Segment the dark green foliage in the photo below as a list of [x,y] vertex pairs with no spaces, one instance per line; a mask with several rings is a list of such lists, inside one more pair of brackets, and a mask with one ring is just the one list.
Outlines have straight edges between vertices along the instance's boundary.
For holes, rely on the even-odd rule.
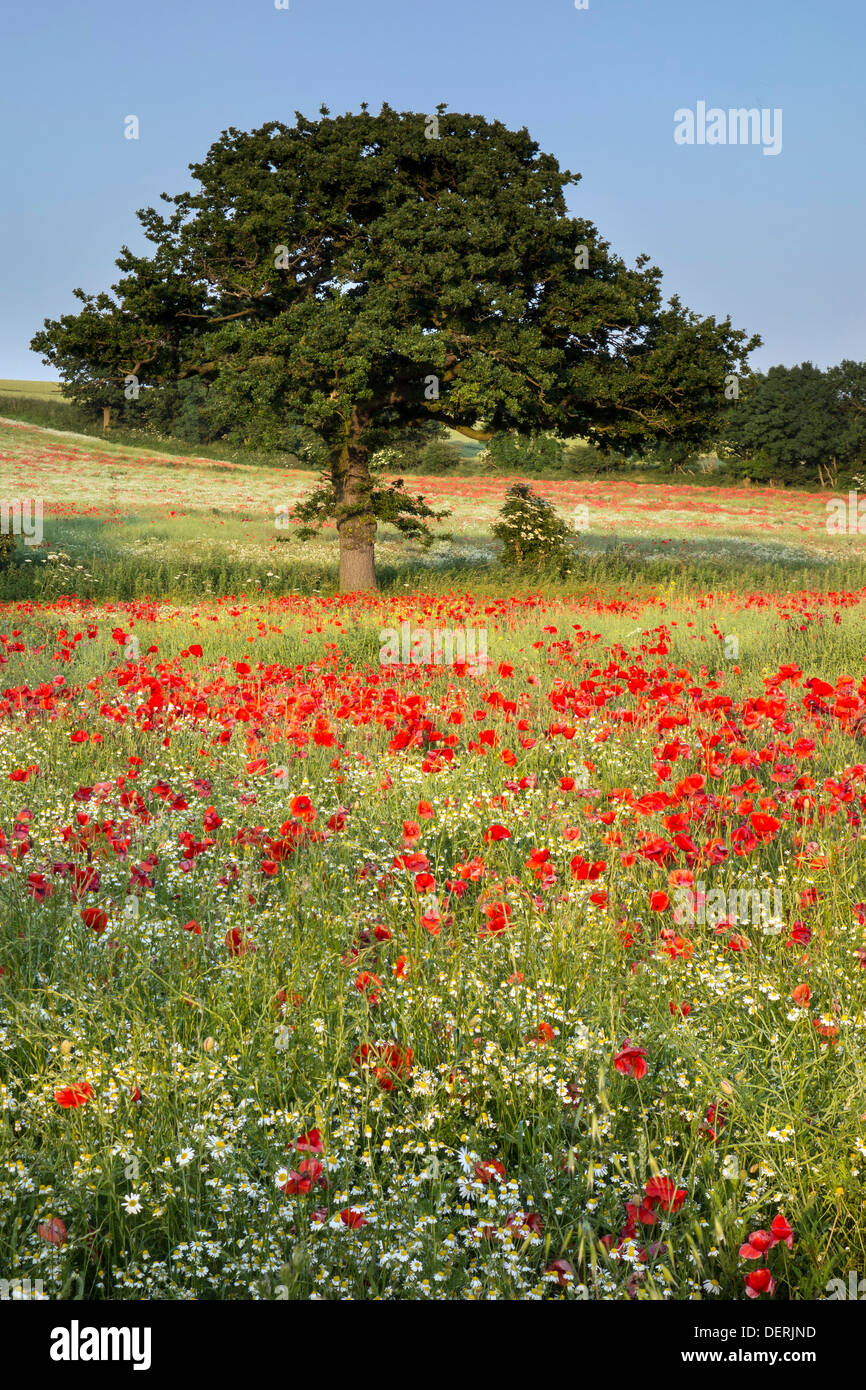
[[494,435],[487,448],[496,473],[518,473],[526,475],[555,475],[563,470],[565,455],[565,445],[552,434],[521,435],[513,431],[509,431]]
[[417,466],[420,472],[435,475],[451,473],[461,465],[462,457],[460,449],[456,445],[444,440],[433,440],[424,447],[418,455]]
[[0,572],[6,569],[11,565],[13,556],[17,543],[17,537],[13,534],[5,534],[0,531]]
[[729,460],[728,471],[741,477],[796,486],[836,485],[841,477],[849,476],[866,462],[866,365],[847,361],[824,372],[807,361],[795,367],[776,366],[745,380],[739,399],[727,406],[719,455]]
[[[675,298],[663,304],[659,270],[643,255],[629,269],[590,222],[569,216],[565,194],[579,179],[540,150],[527,131],[438,108],[436,139],[423,113],[400,113],[385,105],[377,116],[367,111],[311,121],[298,113],[294,127],[273,121],[249,133],[229,128],[192,170],[196,191],[165,198],[169,210],[138,214],[154,252],[142,257],[123,247],[113,294],[78,294],[83,310],[47,323],[31,344],[62,376],[70,397],[93,410],[177,411],[183,428],[231,429],[259,448],[286,448],[286,433],[299,427],[315,433],[326,462],[349,588],[375,584],[372,557],[377,523],[368,460],[385,430],[403,434],[431,421],[486,440],[505,430],[583,438],[607,448],[630,449],[664,438],[695,451],[717,432],[727,374],[744,370],[747,353],[759,342],[723,321],[691,315]],[[209,387],[174,400],[174,387],[191,378]],[[164,408],[148,390],[167,392]]]

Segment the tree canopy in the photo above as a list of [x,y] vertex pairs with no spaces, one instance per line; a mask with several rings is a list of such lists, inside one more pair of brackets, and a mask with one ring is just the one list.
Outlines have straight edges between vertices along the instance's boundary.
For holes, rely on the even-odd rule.
[[170,388],[191,376],[203,380],[254,441],[266,447],[290,423],[313,432],[327,461],[327,487],[321,496],[337,518],[343,589],[373,587],[377,514],[423,522],[424,506],[398,490],[377,488],[369,468],[370,454],[397,433],[433,420],[480,440],[502,431],[553,432],[624,450],[664,441],[687,453],[708,445],[718,427],[730,375],[746,374],[748,353],[760,342],[724,320],[700,317],[661,293],[661,273],[644,254],[629,268],[588,220],[569,215],[565,192],[579,181],[522,130],[439,107],[433,116],[385,107],[310,120],[298,113],[293,126],[274,121],[248,133],[229,128],[192,169],[196,190],[162,198],[169,210],[144,209],[138,215],[153,252],[141,256],[123,247],[112,293],[83,294],[81,312],[46,322],[31,344],[62,375],[69,394],[105,404],[106,393]]
[[788,483],[835,485],[840,469],[847,471],[866,462],[866,363],[845,362],[823,371],[808,361],[793,367],[776,366],[750,377],[739,400],[727,409],[723,425],[721,454],[743,460],[752,477]]

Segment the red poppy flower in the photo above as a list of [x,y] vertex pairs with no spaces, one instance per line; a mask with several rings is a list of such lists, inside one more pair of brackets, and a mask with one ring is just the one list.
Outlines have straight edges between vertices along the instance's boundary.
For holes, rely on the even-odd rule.
[[286,1195],[308,1195],[315,1186],[327,1188],[327,1181],[323,1175],[323,1165],[315,1159],[304,1159],[300,1163],[297,1171],[291,1170],[287,1182],[281,1185],[281,1191]]
[[45,1222],[37,1225],[37,1232],[40,1238],[47,1243],[62,1247],[67,1241],[67,1229],[63,1221],[58,1218],[52,1218]]
[[510,1214],[506,1221],[506,1228],[518,1237],[525,1237],[528,1233],[539,1235],[543,1232],[544,1224],[540,1215],[536,1212],[519,1212]]
[[27,885],[27,892],[38,902],[43,902],[54,893],[54,887],[45,877],[42,873],[34,872],[28,876]]
[[646,1058],[648,1054],[646,1049],[631,1045],[630,1040],[627,1040],[614,1059],[614,1068],[624,1076],[632,1076],[638,1080],[647,1074]]
[[299,1152],[318,1153],[323,1151],[323,1144],[321,1134],[318,1128],[312,1128],[308,1131],[300,1135],[294,1142],[293,1147]]
[[382,979],[368,971],[361,971],[355,981],[355,989],[365,994],[370,1004],[375,1005],[379,1002],[380,996],[379,991],[382,987]]
[[386,1091],[392,1091],[395,1079],[407,1079],[411,1073],[414,1055],[412,1049],[404,1048],[397,1044],[368,1044],[364,1043],[356,1051],[353,1058],[355,1066],[369,1068],[373,1073],[380,1088]]
[[86,926],[98,934],[101,934],[106,928],[108,921],[108,914],[103,910],[93,907],[82,910],[81,915],[82,920]]
[[761,1259],[772,1247],[776,1243],[773,1235],[765,1230],[758,1230],[751,1233],[746,1243],[740,1246],[738,1254],[741,1259]]
[[484,911],[487,918],[487,923],[482,929],[482,934],[485,932],[493,934],[501,932],[508,927],[512,910],[510,905],[502,902],[495,902],[485,906]]
[[241,956],[247,953],[255,951],[255,944],[244,936],[241,928],[235,927],[226,932],[225,943],[231,956]]
[[591,864],[578,855],[571,860],[571,872],[573,877],[580,881],[596,881],[607,868],[607,861],[597,861]]
[[511,838],[511,832],[504,826],[500,824],[493,824],[483,833],[483,839],[485,843],[498,842]]
[[689,940],[678,935],[674,935],[664,941],[660,949],[673,960],[680,959],[687,960],[691,959],[694,950],[693,943]]
[[831,1042],[835,1040],[840,1031],[837,1025],[831,1023],[827,1023],[819,1018],[813,1019],[813,1025],[822,1038]]
[[782,1213],[776,1216],[771,1224],[771,1232],[775,1243],[785,1243],[789,1249],[793,1249],[793,1230]]
[[559,1259],[552,1262],[546,1269],[546,1274],[555,1274],[559,1284],[564,1287],[569,1285],[574,1280],[574,1269],[570,1262],[564,1259]]
[[759,840],[766,841],[772,838],[780,827],[781,822],[774,817],[762,812],[751,812],[750,819],[753,831]]
[[75,1084],[55,1090],[54,1097],[57,1104],[62,1108],[77,1108],[84,1105],[92,1098],[93,1093],[89,1082]]
[[663,1211],[676,1212],[680,1210],[687,1195],[686,1190],[677,1188],[675,1182],[670,1178],[664,1175],[659,1175],[648,1180],[645,1185],[645,1195],[648,1202],[657,1203]]
[[490,1184],[496,1179],[502,1180],[505,1176],[505,1169],[503,1164],[497,1160],[480,1161],[475,1163],[475,1175],[478,1180],[485,1184]]
[[772,1295],[775,1290],[775,1282],[768,1268],[762,1267],[748,1273],[745,1277],[746,1295],[751,1298],[758,1298],[763,1292]]

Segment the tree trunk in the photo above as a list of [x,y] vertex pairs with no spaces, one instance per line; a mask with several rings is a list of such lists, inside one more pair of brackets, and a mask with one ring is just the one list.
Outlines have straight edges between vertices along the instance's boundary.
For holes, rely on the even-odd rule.
[[108,433],[110,429],[111,406],[103,406],[103,432]]
[[336,517],[340,543],[340,592],[368,591],[377,589],[374,555],[377,524],[370,500],[372,485],[369,469],[368,452],[361,439],[365,422],[356,408],[346,423],[342,445],[332,462],[332,474],[336,503]]

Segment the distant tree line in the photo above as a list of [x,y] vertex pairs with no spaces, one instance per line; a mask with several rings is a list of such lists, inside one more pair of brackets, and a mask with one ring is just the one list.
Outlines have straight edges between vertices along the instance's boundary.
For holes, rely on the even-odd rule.
[[731,473],[750,480],[792,486],[835,487],[850,480],[866,468],[866,362],[847,361],[823,371],[808,361],[793,367],[776,366],[763,373],[754,373],[744,378],[738,398],[730,402],[725,415],[717,451]]
[[[866,473],[866,362],[845,361],[823,371],[809,362],[747,375],[739,382],[739,396],[726,404],[715,449],[719,462],[717,478],[782,486],[839,487]],[[440,475],[468,469],[496,475],[554,478],[587,477],[650,466],[671,477],[698,471],[703,457],[687,447],[662,442],[629,452],[605,451],[589,441],[566,441],[551,433],[499,432],[474,454],[454,443],[443,426],[432,420],[410,430],[384,432],[379,442],[380,465],[388,471]],[[69,425],[103,427],[156,439],[172,439],[198,447],[223,444],[232,449],[262,442],[260,425],[252,436],[232,397],[219,386],[194,377],[128,391],[91,380],[63,388],[75,414]],[[298,422],[272,420],[266,444],[276,453],[293,455],[301,464],[319,467],[320,444],[314,433]],[[51,427],[69,427],[61,415],[70,405],[27,401],[27,417]]]

